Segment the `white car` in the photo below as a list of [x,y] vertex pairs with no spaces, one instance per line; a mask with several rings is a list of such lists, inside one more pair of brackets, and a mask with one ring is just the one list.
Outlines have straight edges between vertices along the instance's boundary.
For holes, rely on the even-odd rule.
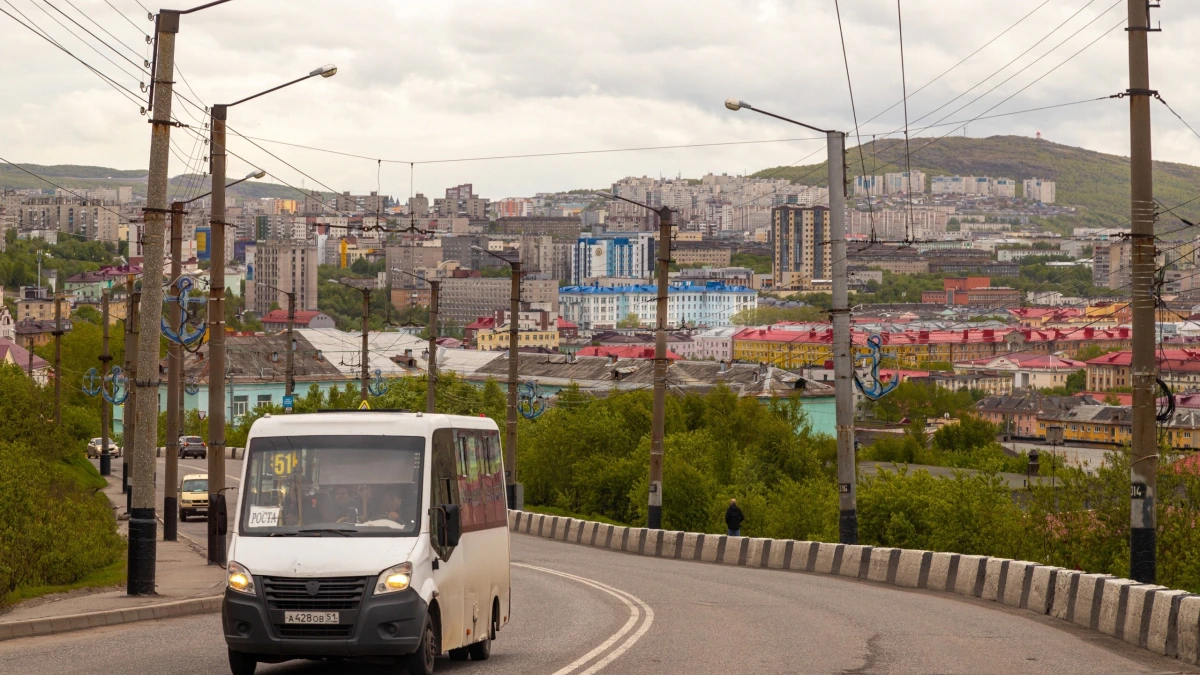
[[[94,438],[89,441],[86,452],[88,458],[100,458],[102,451],[102,438]],[[111,457],[121,457],[121,448],[109,438],[108,448]]]

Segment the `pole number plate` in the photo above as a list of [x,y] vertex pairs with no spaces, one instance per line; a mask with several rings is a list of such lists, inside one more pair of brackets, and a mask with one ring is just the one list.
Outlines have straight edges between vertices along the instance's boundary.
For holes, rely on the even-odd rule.
[[285,624],[339,624],[339,612],[307,612],[289,611],[285,613],[284,620]]
[[1147,496],[1147,485],[1143,483],[1131,483],[1131,499],[1145,499]]
[[851,483],[838,483],[838,490],[840,494],[849,494],[851,491]]

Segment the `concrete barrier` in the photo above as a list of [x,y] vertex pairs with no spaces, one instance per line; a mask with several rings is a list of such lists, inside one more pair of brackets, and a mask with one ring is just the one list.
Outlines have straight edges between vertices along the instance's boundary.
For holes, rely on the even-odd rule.
[[1191,664],[1200,664],[1200,596],[1190,595],[1181,599],[1177,617],[1177,646],[1179,658],[1184,661]]
[[957,571],[960,563],[960,554],[936,552],[931,555],[928,578],[924,587],[933,590],[948,592],[955,592]]
[[960,555],[955,579],[954,592],[961,595],[981,597],[984,587],[986,575],[986,567],[989,557],[976,555]]
[[879,547],[656,530],[604,524],[565,517],[510,511],[508,524],[511,531],[572,543],[647,556],[840,576],[903,587],[972,596],[1068,621],[1162,655],[1200,666],[1200,595],[1098,574],[1079,572],[1031,562],[972,555]]

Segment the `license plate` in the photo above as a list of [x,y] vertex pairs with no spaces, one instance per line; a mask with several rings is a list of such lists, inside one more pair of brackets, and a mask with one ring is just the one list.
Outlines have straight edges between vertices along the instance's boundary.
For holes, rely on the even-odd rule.
[[287,611],[284,616],[285,624],[339,624],[339,612],[307,612]]

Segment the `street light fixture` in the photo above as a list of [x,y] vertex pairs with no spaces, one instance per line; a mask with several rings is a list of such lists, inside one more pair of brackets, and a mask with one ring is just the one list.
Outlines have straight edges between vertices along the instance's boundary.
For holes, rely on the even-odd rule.
[[856,477],[854,446],[853,389],[853,368],[848,297],[845,227],[845,133],[839,131],[823,129],[757,108],[737,98],[730,98],[725,101],[726,108],[733,111],[745,109],[825,134],[827,138],[827,162],[829,195],[828,230],[824,239],[830,243],[833,279],[832,296],[833,350],[834,361],[838,491],[840,504],[839,537],[842,544],[857,544]]
[[516,458],[518,434],[517,420],[519,344],[519,320],[521,289],[521,261],[509,259],[476,245],[471,245],[471,250],[485,253],[508,264],[511,270],[511,289],[510,298],[508,387],[506,425],[506,437],[504,458],[508,504],[508,508],[520,510],[523,506],[523,490],[517,482],[517,473]]
[[436,403],[437,355],[436,357],[440,281],[423,278],[401,269],[391,268],[391,272],[397,272],[429,284],[431,288],[428,325],[427,331],[429,341],[427,363],[427,390],[426,413],[435,413]]
[[[212,174],[210,279],[209,322],[209,373],[223,373],[226,369],[224,322],[225,276],[225,225],[226,125],[228,108],[241,104],[316,76],[329,77],[336,73],[336,68],[330,65],[313,70],[304,76],[231,103],[214,105],[211,109],[211,157],[210,166]],[[225,469],[224,464],[226,412],[224,407],[225,383],[222,377],[210,377],[208,430],[210,442],[208,456],[208,465],[210,505],[217,504],[216,498],[225,487]],[[226,563],[225,538],[209,531],[209,563],[222,565]]]

